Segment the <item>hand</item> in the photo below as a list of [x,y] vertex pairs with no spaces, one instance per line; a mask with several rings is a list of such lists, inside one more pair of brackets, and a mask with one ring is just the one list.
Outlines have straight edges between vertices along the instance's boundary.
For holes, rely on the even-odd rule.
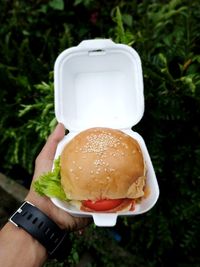
[[[73,230],[77,230],[81,229],[89,223],[89,218],[74,217],[65,211],[55,206],[52,202],[48,197],[41,196],[35,192],[31,184],[31,188],[26,198],[27,201],[29,201],[41,210],[55,222],[60,228],[64,229]],[[51,171],[56,150],[58,143],[61,141],[65,134],[65,130],[63,124],[59,123],[52,134],[49,137],[45,145],[40,153],[36,159],[35,164],[35,169],[33,178],[33,182],[37,178],[44,173]]]

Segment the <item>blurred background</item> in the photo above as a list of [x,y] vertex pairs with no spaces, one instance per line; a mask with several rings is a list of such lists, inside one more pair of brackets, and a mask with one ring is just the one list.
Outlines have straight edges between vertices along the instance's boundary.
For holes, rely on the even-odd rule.
[[21,197],[26,193],[31,181],[35,158],[45,142],[47,137],[56,124],[54,112],[53,79],[53,70],[55,59],[66,48],[78,45],[82,40],[94,38],[109,38],[116,42],[127,44],[133,47],[140,55],[143,69],[145,102],[145,111],[143,119],[132,129],[142,135],[145,141],[154,166],[160,188],[160,198],[152,210],[143,215],[127,218],[119,218],[116,226],[112,228],[100,228],[90,225],[81,236],[75,233],[71,234],[73,245],[71,253],[65,262],[48,261],[46,266],[95,267],[166,267],[170,266],[185,267],[200,267],[199,241],[200,233],[200,131],[199,127],[200,107],[200,0],[184,0],[142,0],[101,1],[91,0],[20,0],[0,0],[0,161],[1,183],[0,202],[1,210],[0,215],[2,224]]

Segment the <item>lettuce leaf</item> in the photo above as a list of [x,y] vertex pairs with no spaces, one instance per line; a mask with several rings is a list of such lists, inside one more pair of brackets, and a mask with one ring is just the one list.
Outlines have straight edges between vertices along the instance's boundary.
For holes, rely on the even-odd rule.
[[61,200],[68,200],[64,191],[61,185],[60,166],[60,157],[54,161],[54,167],[52,171],[47,173],[42,174],[33,184],[34,190],[41,195],[44,195],[50,197],[55,197]]

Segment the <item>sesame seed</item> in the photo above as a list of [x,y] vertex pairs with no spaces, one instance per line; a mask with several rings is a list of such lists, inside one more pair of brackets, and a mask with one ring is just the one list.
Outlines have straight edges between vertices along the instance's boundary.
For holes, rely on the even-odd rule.
[[88,136],[87,137],[88,142],[84,145],[83,150],[83,152],[87,152],[100,153],[105,151],[110,147],[116,146],[120,143],[119,142],[118,138],[111,136],[111,133],[103,132],[98,135],[96,134],[91,134]]
[[105,162],[101,159],[96,159],[94,162],[95,167],[96,166],[100,166],[105,165]]

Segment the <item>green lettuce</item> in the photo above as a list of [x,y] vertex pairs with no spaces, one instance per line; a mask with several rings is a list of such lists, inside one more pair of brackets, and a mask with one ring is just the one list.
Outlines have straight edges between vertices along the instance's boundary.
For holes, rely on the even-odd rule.
[[67,200],[66,194],[65,193],[61,185],[60,166],[60,157],[54,161],[54,167],[52,171],[47,173],[42,174],[33,184],[34,189],[38,194],[43,195],[50,197],[55,197],[61,200]]

